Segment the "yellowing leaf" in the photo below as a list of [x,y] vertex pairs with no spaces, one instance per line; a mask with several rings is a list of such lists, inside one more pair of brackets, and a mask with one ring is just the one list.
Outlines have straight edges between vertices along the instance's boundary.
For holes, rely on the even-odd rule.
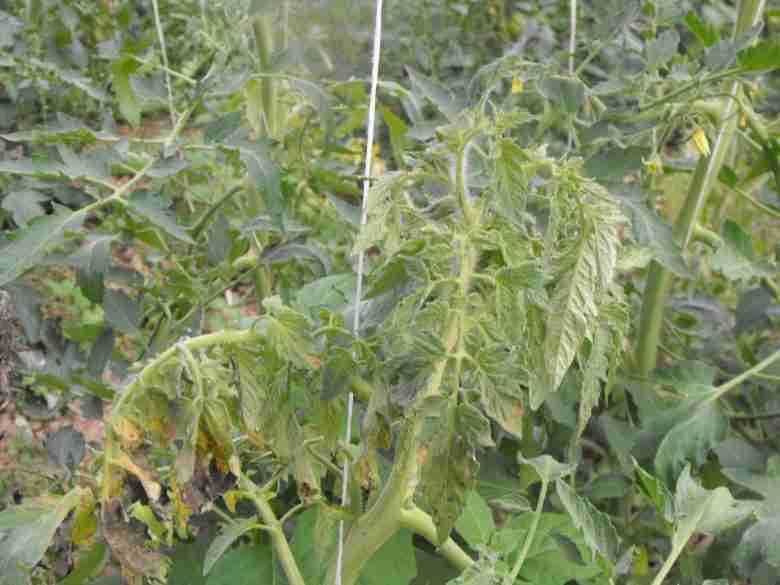
[[161,492],[161,486],[152,478],[150,473],[139,466],[130,459],[127,454],[121,453],[119,456],[110,460],[111,464],[122,468],[136,476],[142,484],[147,495],[151,500],[156,501],[159,499]]
[[134,444],[141,440],[141,433],[137,426],[125,417],[121,417],[115,421],[113,426],[116,433],[121,440],[124,446],[129,446]]
[[76,511],[71,529],[71,539],[74,545],[83,545],[89,541],[95,534],[97,527],[97,518],[94,512],[95,504],[95,499],[91,491],[86,491],[83,495]]
[[524,89],[524,81],[519,78],[513,78],[511,85],[511,93],[516,94],[521,93]]

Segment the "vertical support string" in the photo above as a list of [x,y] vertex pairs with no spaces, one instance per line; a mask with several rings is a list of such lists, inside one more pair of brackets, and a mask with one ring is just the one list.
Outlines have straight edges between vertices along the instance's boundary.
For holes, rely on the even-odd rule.
[[[362,230],[367,221],[368,201],[372,168],[373,149],[375,129],[376,107],[381,47],[382,23],[382,0],[376,0],[375,22],[374,26],[371,80],[367,126],[367,132],[361,210],[360,230]],[[360,305],[362,297],[363,281],[365,266],[365,251],[361,249],[358,255],[357,264],[357,279],[354,300],[354,313],[352,327],[352,332],[355,337],[359,336],[360,318]],[[338,544],[336,567],[336,585],[342,585],[342,572],[345,534],[345,522],[342,518],[339,523]],[[350,445],[354,404],[354,393],[350,390],[348,397],[347,415],[345,435],[345,444]],[[349,459],[345,457],[342,470],[342,480],[341,501],[342,505],[348,505]]]
[[576,47],[577,21],[577,0],[570,0],[570,25],[569,48],[568,67],[569,75],[573,76],[575,71],[574,62]]
[[164,70],[167,92],[169,110],[172,127],[175,128],[177,121],[177,114],[175,109],[167,50],[166,46],[164,33],[161,21],[159,9],[158,0],[152,0],[153,11],[154,15],[155,25],[160,45],[162,60],[165,71]]

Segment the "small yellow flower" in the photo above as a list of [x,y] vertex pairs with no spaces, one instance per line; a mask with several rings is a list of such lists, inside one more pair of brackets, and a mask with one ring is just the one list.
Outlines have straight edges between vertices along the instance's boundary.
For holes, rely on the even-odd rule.
[[512,79],[511,90],[511,94],[516,94],[521,93],[524,89],[524,81],[520,78],[516,77]]
[[659,176],[663,174],[663,163],[659,155],[656,153],[648,160],[643,160],[643,163],[649,174],[655,176]]
[[709,142],[707,136],[705,132],[702,128],[697,128],[693,134],[692,139],[695,146],[699,153],[703,156],[710,156],[711,152]]

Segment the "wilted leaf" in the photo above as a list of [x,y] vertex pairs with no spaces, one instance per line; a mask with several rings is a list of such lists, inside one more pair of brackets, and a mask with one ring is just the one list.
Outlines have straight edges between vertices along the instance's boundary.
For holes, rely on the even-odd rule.
[[546,376],[544,388],[533,387],[531,395],[531,408],[536,409],[542,404],[548,393],[556,391],[561,383],[584,339],[592,334],[598,322],[601,303],[614,275],[620,243],[617,230],[621,217],[616,204],[606,199],[589,201],[588,210],[584,215],[582,231],[574,256],[572,267],[564,274],[556,287],[551,300],[552,309],[548,317],[547,330],[544,345]]
[[465,504],[467,491],[474,487],[479,466],[473,451],[455,429],[449,428],[445,421],[427,445],[427,455],[422,474],[421,490],[432,510],[432,515],[437,528],[439,543],[446,541]]

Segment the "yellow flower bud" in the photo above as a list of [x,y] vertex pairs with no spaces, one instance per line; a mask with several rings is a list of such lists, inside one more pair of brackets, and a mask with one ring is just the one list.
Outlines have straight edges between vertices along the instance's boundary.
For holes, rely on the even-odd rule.
[[511,90],[511,94],[517,94],[522,92],[524,88],[524,81],[520,78],[516,77],[512,79]]
[[693,142],[695,146],[699,153],[703,156],[709,156],[711,153],[709,142],[707,136],[705,132],[702,128],[697,128],[694,133],[692,137]]

